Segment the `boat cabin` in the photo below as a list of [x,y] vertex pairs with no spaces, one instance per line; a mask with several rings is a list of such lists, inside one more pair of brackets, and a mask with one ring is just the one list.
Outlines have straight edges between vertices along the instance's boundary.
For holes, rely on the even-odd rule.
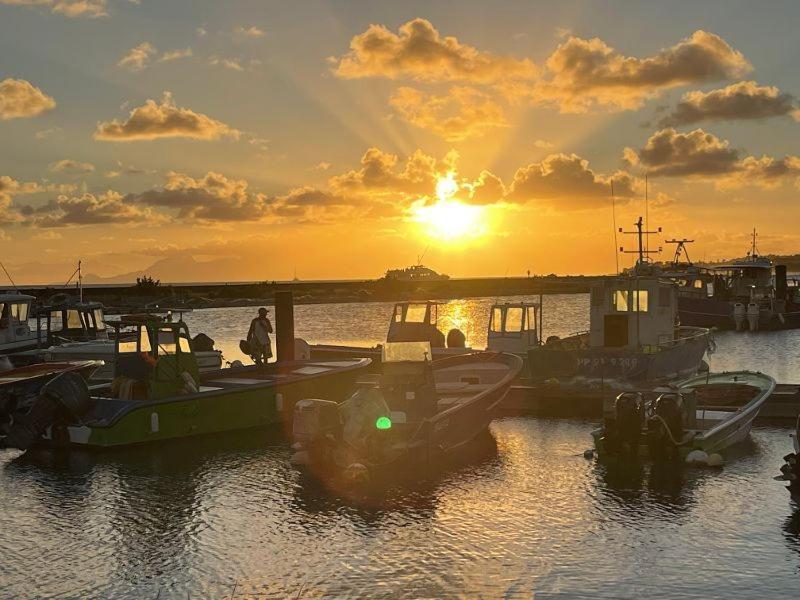
[[400,342],[429,342],[432,348],[445,348],[445,335],[437,328],[438,314],[438,302],[426,301],[428,302],[400,302],[395,305],[387,336],[387,343]]
[[28,319],[31,313],[31,304],[36,299],[32,296],[12,291],[0,292],[0,353],[17,351],[31,348],[35,346],[37,341],[37,333],[31,329]]
[[512,303],[494,304],[491,309],[487,337],[487,349],[491,351],[526,355],[529,349],[539,345],[538,324],[539,304],[523,303]]
[[113,323],[115,330],[115,386],[129,386],[129,393],[120,392],[119,397],[153,400],[175,395],[183,391],[197,391],[200,380],[198,364],[191,348],[191,338],[186,324],[181,321],[168,323],[156,315],[126,315]]
[[656,348],[675,339],[675,329],[678,311],[677,300],[677,288],[674,284],[655,277],[634,277],[609,278],[592,287],[590,299],[590,322],[589,347],[609,347],[639,349]]
[[745,260],[715,267],[713,271],[715,275],[715,286],[717,295],[734,299],[743,299],[754,301],[772,297],[774,289],[773,282],[773,266],[771,260],[760,257],[754,257]]
[[55,345],[65,341],[82,341],[105,340],[109,339],[102,303],[85,301],[67,301],[62,303],[42,307],[37,310],[37,319],[43,324],[48,337],[48,344]]

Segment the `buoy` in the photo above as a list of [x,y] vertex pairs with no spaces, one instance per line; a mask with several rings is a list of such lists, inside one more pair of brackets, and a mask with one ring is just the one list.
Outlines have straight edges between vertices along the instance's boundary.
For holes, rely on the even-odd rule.
[[723,466],[723,459],[721,455],[717,453],[713,453],[708,455],[706,464],[710,467],[719,467]]
[[689,464],[700,465],[706,465],[709,457],[707,453],[701,450],[692,450],[686,457],[685,462]]
[[583,456],[586,459],[592,459],[594,455],[594,453],[593,449],[588,449],[584,451]]

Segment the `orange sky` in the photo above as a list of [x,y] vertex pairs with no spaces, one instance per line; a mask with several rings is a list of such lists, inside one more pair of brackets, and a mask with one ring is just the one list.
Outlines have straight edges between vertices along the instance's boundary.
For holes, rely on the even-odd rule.
[[[667,237],[693,237],[692,258],[716,259],[744,254],[752,227],[758,227],[760,252],[800,252],[795,236],[799,163],[796,148],[798,74],[790,60],[800,48],[786,15],[766,15],[712,1],[690,18],[665,10],[661,3],[509,3],[500,11],[478,2],[465,2],[456,16],[448,3],[306,3],[298,5],[209,2],[141,3],[106,0],[0,1],[0,258],[19,283],[61,282],[81,258],[85,272],[104,278],[131,279],[144,271],[166,281],[306,279],[374,277],[417,260],[453,276],[613,272],[618,257],[624,267],[633,259],[616,256],[610,190],[614,184],[617,225],[627,228],[646,210],[652,229],[661,226],[665,235],[650,238],[655,248]],[[645,173],[650,200],[645,207]]]

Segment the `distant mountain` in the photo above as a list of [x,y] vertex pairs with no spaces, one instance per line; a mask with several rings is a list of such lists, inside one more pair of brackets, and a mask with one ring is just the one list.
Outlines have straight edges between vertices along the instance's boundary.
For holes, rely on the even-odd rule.
[[190,282],[253,281],[252,265],[243,265],[235,259],[217,259],[206,261],[199,261],[191,256],[178,256],[160,259],[145,269],[138,271],[133,271],[109,277],[103,277],[92,274],[84,275],[84,281],[88,284],[111,284],[134,283],[138,277],[146,275],[165,283],[176,282]]

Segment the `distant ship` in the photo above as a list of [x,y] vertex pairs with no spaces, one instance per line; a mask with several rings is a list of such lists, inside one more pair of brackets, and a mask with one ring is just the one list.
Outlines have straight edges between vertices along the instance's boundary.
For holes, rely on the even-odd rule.
[[393,281],[435,281],[448,280],[449,276],[445,274],[441,274],[421,264],[399,269],[389,269],[382,279]]

